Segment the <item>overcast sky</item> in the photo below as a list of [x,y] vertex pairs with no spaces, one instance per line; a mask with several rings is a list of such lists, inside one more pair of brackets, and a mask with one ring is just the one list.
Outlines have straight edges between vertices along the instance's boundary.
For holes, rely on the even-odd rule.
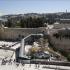
[[70,12],[70,0],[0,0],[0,15],[5,14],[18,14],[31,13],[47,13],[51,12],[49,13],[58,12],[65,12],[67,8],[68,12]]

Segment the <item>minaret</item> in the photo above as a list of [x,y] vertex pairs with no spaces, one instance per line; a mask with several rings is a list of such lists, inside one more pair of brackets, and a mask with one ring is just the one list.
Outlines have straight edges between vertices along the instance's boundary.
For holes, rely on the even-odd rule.
[[66,15],[67,13],[67,8],[66,10]]
[[66,10],[66,18],[67,16],[67,8]]

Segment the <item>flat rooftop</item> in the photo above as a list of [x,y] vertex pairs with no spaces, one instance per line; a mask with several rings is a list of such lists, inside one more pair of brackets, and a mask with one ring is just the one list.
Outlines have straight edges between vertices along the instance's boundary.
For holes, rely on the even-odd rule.
[[15,50],[20,47],[20,43],[18,42],[14,42],[4,41],[0,41],[0,61],[1,63],[3,59],[4,60],[10,61],[11,60],[15,60]]
[[15,50],[20,47],[20,43],[18,42],[14,42],[4,41],[0,41],[0,47],[1,49],[5,49],[6,51],[6,49],[11,50]]
[[9,69],[12,70],[70,70],[70,67],[68,66],[62,66],[50,65],[46,65],[38,64],[40,65],[32,64],[24,64],[24,65],[12,63],[13,64],[0,65],[0,70],[6,70],[4,69],[9,70]]

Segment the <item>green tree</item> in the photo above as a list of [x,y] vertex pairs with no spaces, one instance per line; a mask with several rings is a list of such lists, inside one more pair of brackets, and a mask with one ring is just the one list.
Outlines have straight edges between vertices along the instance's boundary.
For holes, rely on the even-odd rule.
[[7,20],[9,21],[7,21],[5,26],[10,27],[12,27],[12,23],[10,19]]

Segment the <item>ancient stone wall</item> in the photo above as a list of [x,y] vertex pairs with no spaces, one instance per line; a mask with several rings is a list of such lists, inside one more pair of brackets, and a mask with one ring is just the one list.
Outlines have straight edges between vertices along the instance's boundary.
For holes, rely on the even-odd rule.
[[34,34],[41,33],[46,29],[42,28],[0,28],[0,39],[4,39],[5,41],[5,39],[16,40],[26,36],[30,34]]
[[51,40],[53,44],[56,48],[62,49],[66,49],[64,50],[69,49],[70,49],[70,39],[63,39],[59,40],[61,39],[51,38]]
[[[68,51],[66,52],[70,52],[70,29],[51,29],[50,32],[49,37],[49,41],[51,45],[51,47],[55,48],[53,49]],[[54,34],[58,34],[58,36],[54,36]]]

